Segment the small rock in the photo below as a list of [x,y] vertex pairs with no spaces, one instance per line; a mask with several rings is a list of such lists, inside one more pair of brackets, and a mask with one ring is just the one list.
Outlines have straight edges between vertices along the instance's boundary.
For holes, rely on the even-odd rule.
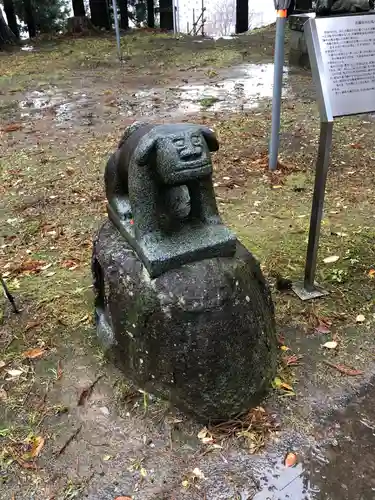
[[100,407],[100,412],[104,415],[108,416],[110,413],[108,408],[106,407]]
[[361,314],[359,314],[356,318],[356,322],[359,323],[363,323],[365,320],[365,316]]

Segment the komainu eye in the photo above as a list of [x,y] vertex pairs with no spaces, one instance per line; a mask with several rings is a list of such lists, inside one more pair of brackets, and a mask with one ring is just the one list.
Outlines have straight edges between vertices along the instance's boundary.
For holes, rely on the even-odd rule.
[[182,138],[176,138],[178,139],[174,139],[174,143],[175,143],[177,147],[183,147],[185,143],[184,139]]
[[201,138],[198,136],[191,136],[191,141],[193,145],[193,146],[197,146],[201,145]]

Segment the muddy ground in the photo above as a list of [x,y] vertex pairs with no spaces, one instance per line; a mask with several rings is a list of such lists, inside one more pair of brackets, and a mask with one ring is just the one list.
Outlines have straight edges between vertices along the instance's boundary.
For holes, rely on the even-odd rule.
[[[126,495],[136,500],[203,499],[210,500],[308,498],[372,498],[371,470],[364,471],[364,492],[354,483],[328,492],[326,478],[338,474],[328,465],[339,460],[329,447],[335,447],[347,430],[341,430],[339,411],[359,392],[372,394],[371,378],[374,372],[374,299],[375,257],[373,116],[352,117],[335,122],[334,143],[328,185],[318,266],[318,281],[331,292],[326,298],[302,304],[291,292],[280,292],[274,287],[276,274],[294,280],[303,274],[319,129],[319,121],[310,72],[285,67],[280,166],[272,177],[267,170],[267,149],[271,112],[273,28],[230,40],[205,40],[148,33],[129,34],[123,37],[123,64],[117,63],[113,37],[50,40],[11,54],[0,54],[1,204],[0,269],[23,312],[14,316],[4,299],[0,304],[0,423],[1,499],[111,499]],[[279,379],[285,384],[272,390],[264,405],[265,412],[252,412],[255,422],[246,440],[237,433],[249,427],[248,416],[221,431],[210,427],[215,445],[202,443],[197,434],[203,428],[164,403],[135,390],[105,358],[95,339],[90,268],[91,238],[106,216],[102,177],[106,161],[126,125],[137,119],[160,121],[198,121],[216,129],[222,149],[215,155],[215,189],[223,219],[258,258],[273,288],[280,343]],[[287,469],[282,461],[290,449],[297,453],[299,465]],[[346,477],[354,473],[343,448]],[[371,430],[371,406],[363,419]],[[332,349],[321,347],[329,340],[338,344]],[[327,469],[318,474],[317,461]]]

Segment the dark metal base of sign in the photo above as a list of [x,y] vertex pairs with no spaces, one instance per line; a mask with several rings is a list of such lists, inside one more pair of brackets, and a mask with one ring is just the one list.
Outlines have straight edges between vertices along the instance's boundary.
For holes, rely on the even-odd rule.
[[310,289],[305,288],[305,283],[301,281],[302,282],[297,282],[292,285],[292,289],[295,294],[303,301],[310,300],[326,296],[330,293],[321,287],[315,282],[313,287],[309,288]]
[[324,200],[329,161],[332,139],[333,121],[328,122],[321,122],[319,146],[316,168],[314,190],[311,214],[309,234],[304,279],[302,284],[297,284],[292,288],[298,296],[303,300],[307,300],[317,298],[328,294],[315,283],[315,277],[321,225],[323,214]]

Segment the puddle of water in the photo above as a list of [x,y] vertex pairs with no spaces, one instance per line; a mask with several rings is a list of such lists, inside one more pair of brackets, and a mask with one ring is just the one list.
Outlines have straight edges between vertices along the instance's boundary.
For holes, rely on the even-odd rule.
[[215,40],[234,40],[239,38],[238,36],[234,35],[215,35],[211,37]]
[[34,51],[34,46],[28,45],[24,45],[21,47],[21,51],[25,51],[29,52]]
[[[174,114],[188,114],[208,110],[214,112],[239,112],[259,106],[261,99],[272,97],[274,69],[273,64],[244,64],[227,72],[227,77],[220,82],[203,85],[184,85],[178,88],[164,89],[155,89],[136,92],[132,101],[124,100],[121,106],[122,113],[128,116],[132,116],[140,112],[147,115]],[[284,77],[288,78],[288,69],[284,68]]]
[[79,118],[79,110],[88,106],[89,101],[86,95],[74,92],[72,96],[68,96],[57,89],[52,89],[45,91],[34,91],[26,94],[26,99],[19,102],[19,107],[21,110],[21,117],[25,117],[42,118],[45,112],[52,109],[54,113],[54,119],[61,124],[74,120]]
[[254,495],[253,500],[312,500],[317,498],[316,496],[319,492],[319,488],[312,485],[302,463],[292,467],[287,468],[282,464],[276,464],[273,469],[266,472],[260,479],[260,491]]
[[325,445],[311,447],[305,454],[304,460],[295,467],[286,468],[280,459],[272,456],[272,465],[260,473],[259,482],[260,491],[253,496],[253,500],[375,500],[375,386],[371,385],[363,397],[350,404],[343,412],[337,413],[321,431]]
[[[205,107],[214,112],[221,111],[240,111],[252,108],[257,107],[260,99],[272,97],[274,69],[273,64],[247,64],[239,67],[232,73],[232,75],[221,82],[213,85],[187,85],[180,88],[181,92],[180,98],[181,102],[179,108],[185,112],[196,112]],[[283,73],[287,73],[286,67]]]

